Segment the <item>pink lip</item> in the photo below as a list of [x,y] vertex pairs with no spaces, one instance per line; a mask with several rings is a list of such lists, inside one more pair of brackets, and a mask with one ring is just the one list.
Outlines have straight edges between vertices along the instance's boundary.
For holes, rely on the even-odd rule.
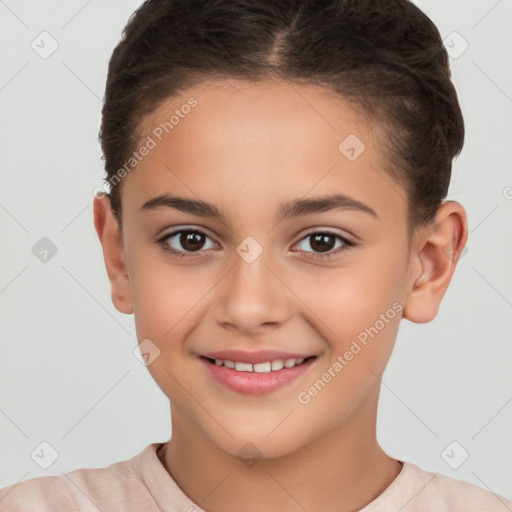
[[[210,362],[204,357],[199,357],[199,359],[211,376],[218,382],[227,388],[234,391],[250,395],[262,395],[274,391],[302,375],[314,364],[317,358],[312,358],[299,365],[293,367],[267,373],[263,373],[239,371],[222,366],[218,366]],[[238,362],[247,362],[240,359],[234,359]],[[272,357],[270,360],[280,359],[280,357]],[[269,359],[264,359],[259,362],[269,361]],[[223,359],[220,356],[216,359]]]
[[282,359],[281,360],[306,358],[311,356],[314,354],[308,354],[292,353],[279,351],[269,350],[253,351],[253,352],[238,350],[224,350],[220,351],[212,352],[201,354],[201,355],[208,358],[213,359],[229,360],[235,362],[239,362],[255,364]]

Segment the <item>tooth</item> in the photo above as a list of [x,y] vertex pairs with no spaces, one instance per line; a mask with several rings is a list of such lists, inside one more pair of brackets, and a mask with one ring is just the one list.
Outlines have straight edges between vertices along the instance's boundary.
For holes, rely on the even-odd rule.
[[274,361],[254,364],[240,362],[236,362],[229,360],[214,359],[215,365],[220,366],[224,365],[225,367],[239,371],[262,373],[268,373],[271,371],[278,371],[284,368],[291,368],[302,363],[305,359],[304,358],[292,359],[293,358],[285,360],[279,359]]
[[271,366],[272,371],[275,371],[280,370],[284,367],[284,363],[283,360],[279,359],[279,360],[272,361]]
[[237,371],[241,371],[252,372],[253,370],[253,365],[250,363],[236,362],[235,364],[235,368]]
[[271,371],[271,363],[269,362],[263,362],[265,363],[261,363],[255,364],[253,365],[254,371],[254,372],[263,373],[267,373]]

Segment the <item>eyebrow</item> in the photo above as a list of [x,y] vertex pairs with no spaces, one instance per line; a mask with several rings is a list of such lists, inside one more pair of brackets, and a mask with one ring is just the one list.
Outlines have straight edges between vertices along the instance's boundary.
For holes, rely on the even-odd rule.
[[[378,219],[376,212],[370,207],[359,201],[342,194],[336,194],[322,197],[306,199],[299,199],[281,204],[278,210],[276,217],[278,220],[315,213],[321,213],[335,209],[352,210],[362,211],[371,215]],[[225,220],[225,217],[218,207],[213,204],[200,200],[192,199],[164,194],[162,194],[149,200],[142,205],[141,211],[151,211],[164,207],[176,209],[180,211],[194,215]]]

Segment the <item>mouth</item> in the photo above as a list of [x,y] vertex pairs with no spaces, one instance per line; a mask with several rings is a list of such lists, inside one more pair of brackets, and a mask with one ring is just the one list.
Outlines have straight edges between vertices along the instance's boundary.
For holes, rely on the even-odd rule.
[[236,361],[229,359],[222,359],[204,356],[199,357],[210,376],[225,387],[239,393],[254,395],[260,395],[269,393],[278,389],[294,380],[308,371],[318,358],[318,356],[280,358],[254,363],[243,361]]

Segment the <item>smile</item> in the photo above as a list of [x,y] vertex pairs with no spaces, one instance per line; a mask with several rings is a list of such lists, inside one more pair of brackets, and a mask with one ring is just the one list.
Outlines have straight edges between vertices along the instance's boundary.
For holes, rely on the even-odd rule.
[[315,363],[317,356],[311,356],[303,358],[274,359],[274,360],[252,363],[200,356],[199,358],[206,370],[208,375],[224,387],[236,392],[249,395],[261,395],[273,392],[298,378],[310,369]]

